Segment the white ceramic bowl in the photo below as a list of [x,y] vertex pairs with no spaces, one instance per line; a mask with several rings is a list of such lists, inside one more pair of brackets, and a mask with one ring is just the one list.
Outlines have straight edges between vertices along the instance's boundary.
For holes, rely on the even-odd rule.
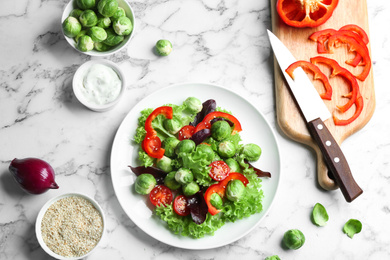
[[[77,51],[87,55],[94,56],[107,56],[115,53],[121,50],[126,47],[132,37],[133,34],[135,29],[135,20],[133,11],[131,7],[127,1],[125,0],[117,0],[118,2],[119,7],[121,7],[125,10],[126,14],[126,15],[131,21],[133,25],[133,29],[130,35],[125,36],[124,41],[110,50],[109,51],[101,52],[94,50],[89,51],[87,52],[83,52],[77,49],[75,40],[72,38],[66,37],[62,29],[62,32],[64,36],[64,37],[69,44]],[[63,12],[61,20],[61,25],[68,16],[73,9],[77,8],[76,5],[75,0],[71,0],[66,6]]]
[[[93,199],[90,197],[84,194],[78,193],[68,193],[56,197],[49,200],[41,209],[38,215],[36,222],[35,228],[37,239],[40,245],[46,253],[53,257],[57,259],[66,260],[80,259],[85,257],[91,254],[99,245],[103,238],[104,233],[105,229],[105,219],[103,211],[99,204]],[[102,235],[99,241],[95,247],[90,251],[86,254],[82,256],[74,258],[61,256],[53,252],[45,243],[42,237],[41,229],[41,225],[43,217],[49,207],[54,203],[60,199],[62,199],[71,196],[77,196],[85,199],[91,202],[94,206],[99,212],[102,217],[103,223],[103,228]]]
[[[77,70],[74,75],[72,84],[73,86],[73,91],[76,97],[83,105],[92,110],[98,112],[103,112],[112,109],[119,101],[123,95],[125,88],[125,78],[124,74],[118,65],[108,60],[104,59],[100,59],[98,60],[93,60],[86,62],[80,66]],[[79,88],[83,86],[82,85],[83,78],[90,67],[95,64],[100,64],[105,65],[112,68],[117,74],[121,80],[122,84],[121,85],[121,89],[118,97],[113,101],[109,103],[105,104],[99,105],[89,102],[81,92]]]

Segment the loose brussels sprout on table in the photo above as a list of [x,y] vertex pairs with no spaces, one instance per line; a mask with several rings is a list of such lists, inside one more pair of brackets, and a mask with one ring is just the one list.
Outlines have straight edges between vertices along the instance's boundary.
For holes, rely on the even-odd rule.
[[88,9],[84,11],[80,14],[80,15],[79,19],[81,24],[85,27],[91,27],[96,25],[98,21],[98,19],[96,13],[92,10]]
[[300,230],[296,229],[292,229],[285,232],[285,233],[283,237],[283,243],[287,248],[296,250],[303,246],[303,245],[305,242],[305,237],[303,233]]
[[239,180],[233,180],[229,182],[226,188],[226,197],[231,201],[237,201],[241,199],[244,196],[245,192],[245,185]]
[[80,37],[77,44],[77,48],[82,51],[84,52],[92,50],[94,47],[94,43],[91,37],[87,35],[84,35]]
[[230,136],[232,131],[230,126],[229,123],[223,120],[219,121],[217,121],[211,125],[211,134],[214,139],[218,141],[221,141],[225,139],[229,136]]
[[168,40],[160,39],[162,40],[157,41],[155,48],[157,53],[162,56],[166,56],[170,54],[172,50],[172,45],[170,41]]
[[131,21],[128,17],[124,16],[120,17],[113,22],[113,28],[115,32],[119,35],[123,35],[124,36],[128,35],[132,32],[133,26]]
[[245,159],[249,161],[256,161],[260,158],[261,152],[262,152],[260,147],[258,145],[251,143],[244,145],[240,153],[244,158]]
[[182,192],[183,190],[184,195],[189,196],[193,195],[199,191],[200,189],[199,185],[194,181],[191,182],[186,184],[182,187]]
[[71,16],[69,16],[69,17],[65,19],[62,25],[63,29],[65,35],[72,38],[73,37],[77,36],[80,32],[82,28],[82,26],[79,21],[75,18]]
[[76,3],[79,8],[83,10],[90,9],[94,7],[95,5],[95,0],[76,0]]
[[180,183],[176,181],[175,177],[176,173],[176,171],[171,171],[173,172],[169,172],[164,179],[164,183],[166,186],[172,190],[176,190],[180,188],[181,186],[181,184]]
[[157,183],[156,180],[153,175],[145,173],[138,176],[135,182],[135,191],[140,194],[143,195],[149,194],[154,187],[155,187]]
[[115,0],[100,0],[98,4],[98,10],[100,14],[106,17],[110,17],[114,15],[118,8],[118,2]]
[[181,168],[180,169],[176,171],[175,176],[176,181],[181,184],[184,185],[189,183],[193,181],[194,179],[194,177],[192,173],[189,169]]
[[95,43],[104,41],[107,37],[107,35],[106,31],[102,28],[97,26],[94,26],[90,28],[87,33],[92,39]]

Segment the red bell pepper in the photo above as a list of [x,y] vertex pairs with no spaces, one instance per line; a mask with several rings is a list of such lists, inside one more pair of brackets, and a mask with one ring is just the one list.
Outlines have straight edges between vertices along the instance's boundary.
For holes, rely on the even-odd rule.
[[363,46],[357,41],[355,39],[344,34],[339,32],[336,33],[329,37],[328,41],[328,45],[330,49],[334,46],[336,41],[343,43],[348,45],[349,49],[349,51],[354,51],[362,56],[362,60],[365,65],[364,66],[363,70],[359,75],[355,75],[356,78],[362,81],[364,81],[367,77],[370,71],[371,67],[371,59],[368,50],[366,46]]
[[237,180],[235,179],[242,181],[245,186],[249,183],[248,179],[243,175],[240,173],[234,172],[230,172],[228,176],[223,180],[216,184],[211,185],[206,191],[204,195],[205,200],[208,207],[208,210],[211,215],[214,215],[222,211],[218,209],[213,206],[210,201],[211,199],[212,194],[217,193],[218,193],[221,198],[225,197],[225,193],[226,187],[230,180]]
[[339,30],[346,30],[351,31],[359,35],[360,37],[366,45],[369,43],[369,39],[368,36],[364,30],[365,29],[363,29],[357,25],[353,24],[349,24],[340,28]]
[[329,37],[330,36],[332,35],[337,31],[333,29],[325,29],[323,30],[322,30],[315,32],[309,36],[309,39],[313,41],[317,42],[317,52],[320,54],[330,52],[326,49],[325,44],[325,43]]
[[359,91],[355,102],[356,108],[354,115],[348,119],[340,119],[333,115],[333,118],[335,125],[344,126],[342,125],[347,125],[353,122],[361,113],[363,109],[363,99],[360,93]]
[[204,117],[203,121],[198,124],[195,129],[195,133],[198,131],[206,128],[209,129],[211,128],[211,121],[215,118],[224,118],[228,120],[234,124],[233,133],[234,135],[237,131],[238,132],[242,131],[241,125],[237,118],[236,118],[232,115],[227,113],[216,111],[208,114]]
[[314,74],[313,75],[313,79],[316,80],[320,80],[323,84],[325,88],[326,92],[321,94],[320,93],[321,98],[328,100],[331,100],[332,94],[332,88],[330,84],[329,83],[327,76],[323,73],[322,73],[318,67],[312,63],[305,61],[301,60],[294,63],[289,66],[286,70],[287,74],[293,79],[294,79],[294,73],[293,75],[294,70],[298,67],[301,67],[305,72]]
[[173,115],[173,112],[172,107],[167,106],[163,106],[155,109],[148,117],[145,122],[145,129],[147,133],[142,143],[142,147],[145,152],[150,156],[154,158],[162,158],[164,154],[165,150],[161,146],[161,141],[159,137],[158,138],[157,133],[153,128],[152,123],[155,118],[160,114],[164,115],[167,119],[172,119]]

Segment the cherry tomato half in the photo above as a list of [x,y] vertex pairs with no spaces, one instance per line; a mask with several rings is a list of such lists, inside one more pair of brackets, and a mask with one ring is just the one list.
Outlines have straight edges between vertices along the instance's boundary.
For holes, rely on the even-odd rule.
[[186,216],[190,214],[190,210],[187,205],[188,205],[188,203],[187,198],[183,195],[178,195],[174,200],[173,204],[173,208],[176,214],[180,215],[181,216]]
[[228,165],[223,161],[215,161],[210,164],[211,169],[210,170],[209,175],[213,180],[220,181],[224,180],[229,174],[230,173],[230,169]]
[[181,141],[185,139],[187,139],[191,138],[195,131],[195,127],[191,125],[186,125],[181,128],[178,133],[178,139]]
[[149,195],[150,200],[152,204],[156,206],[165,205],[171,204],[173,199],[173,195],[170,189],[167,187],[163,185],[158,185],[154,188],[153,188]]

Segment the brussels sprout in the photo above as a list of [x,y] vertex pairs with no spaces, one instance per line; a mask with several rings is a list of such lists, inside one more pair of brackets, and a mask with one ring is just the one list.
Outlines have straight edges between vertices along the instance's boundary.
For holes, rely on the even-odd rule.
[[157,42],[155,46],[156,52],[161,56],[166,56],[170,54],[172,50],[172,45],[170,41],[162,39],[158,41]]
[[245,159],[249,161],[257,161],[260,157],[262,151],[260,147],[258,145],[251,143],[249,144],[244,145],[240,153],[244,158]]
[[305,242],[305,237],[303,233],[300,230],[296,229],[292,229],[285,232],[285,233],[283,237],[283,243],[287,248],[296,250],[303,246],[303,245]]
[[218,193],[213,193],[210,198],[210,201],[211,205],[218,209],[222,209],[223,203],[222,199]]
[[353,238],[354,235],[361,232],[362,228],[362,224],[359,220],[355,219],[351,219],[347,221],[343,227],[343,232],[349,236],[351,238]]
[[62,27],[65,35],[68,37],[72,38],[78,35],[80,32],[82,28],[82,26],[79,21],[75,18],[71,16],[70,16],[66,18],[62,24]]
[[225,163],[229,166],[230,170],[230,172],[241,172],[241,168],[239,164],[236,160],[232,158],[229,158],[225,160]]
[[171,118],[173,119],[165,119],[163,123],[164,127],[168,132],[172,134],[176,134],[182,127],[182,122],[176,117]]
[[202,102],[197,98],[193,97],[189,97],[184,101],[184,105],[186,106],[187,111],[191,113],[192,114],[196,114],[201,111],[203,107]]
[[225,158],[229,158],[234,156],[236,152],[236,148],[234,144],[230,141],[222,141],[222,142],[218,144],[217,151],[220,156]]
[[74,9],[70,12],[69,16],[73,17],[77,19],[78,19],[83,11],[84,10],[78,9]]
[[221,120],[222,121],[217,121],[211,125],[211,134],[214,139],[218,141],[221,141],[231,135],[231,128],[228,122]]
[[117,35],[113,29],[112,28],[108,28],[106,31],[107,35],[107,39],[102,42],[110,46],[115,46],[122,42],[124,40],[124,36]]
[[118,19],[123,16],[126,16],[125,10],[121,7],[118,7],[116,11],[112,17],[110,18],[114,21]]
[[81,24],[85,27],[91,27],[96,25],[98,20],[96,13],[93,10],[89,10],[89,9],[82,12],[79,18]]
[[205,144],[199,144],[196,148],[195,153],[193,157],[195,160],[198,156],[199,157],[205,156],[206,160],[210,163],[214,160],[216,154],[215,153],[209,145]]
[[135,182],[135,191],[140,194],[143,195],[149,194],[154,187],[155,187],[157,183],[156,180],[153,175],[144,173],[138,176]]
[[313,208],[311,217],[314,224],[318,226],[325,226],[327,222],[329,219],[329,217],[325,208],[322,204],[318,203],[317,202]]
[[244,196],[245,192],[245,186],[241,181],[236,179],[237,180],[231,180],[228,184],[226,188],[226,197],[231,201],[237,201],[241,199]]
[[94,49],[94,43],[91,37],[87,35],[84,35],[80,37],[77,44],[77,48],[81,51],[86,52]]
[[192,173],[189,169],[184,168],[181,168],[176,172],[175,176],[175,180],[179,183],[183,185],[187,184],[193,181],[194,179],[194,177]]
[[81,30],[79,34],[78,33],[76,37],[74,37],[75,42],[78,43],[79,38],[82,36],[87,34],[87,30]]
[[171,172],[172,170],[172,160],[168,157],[166,156],[161,157],[163,158],[157,159],[156,165],[157,167],[158,168],[162,170],[165,172]]
[[111,23],[111,19],[108,17],[98,16],[98,20],[96,26],[100,27],[104,29],[106,29],[110,27]]
[[176,190],[180,188],[181,186],[181,184],[180,183],[176,181],[175,177],[176,171],[171,171],[173,172],[169,172],[164,179],[164,184],[169,188],[172,190]]
[[95,42],[94,45],[94,49],[100,52],[104,52],[110,50],[111,48],[111,46],[109,46],[101,42]]
[[200,189],[199,185],[194,181],[193,181],[189,183],[184,185],[182,188],[182,190],[185,196],[189,196],[193,195],[199,191]]
[[98,4],[98,10],[100,14],[106,17],[110,17],[114,15],[118,8],[118,4],[117,0],[100,0]]
[[95,5],[95,0],[76,0],[76,3],[79,8],[83,10],[90,9],[94,7]]
[[176,147],[175,151],[177,155],[178,154],[185,153],[189,153],[193,152],[196,146],[195,142],[189,139],[185,139],[181,141],[180,141]]
[[128,35],[132,32],[133,28],[132,22],[131,21],[128,17],[124,16],[120,17],[116,20],[113,23],[113,28],[115,32],[119,35],[124,35],[124,36]]
[[265,260],[281,260],[278,255],[274,255],[272,256],[266,257]]
[[162,146],[165,150],[165,152],[164,154],[169,157],[171,157],[175,155],[175,149],[177,145],[178,145],[180,141],[177,138],[173,137],[169,137],[163,141]]
[[87,33],[92,39],[95,42],[101,42],[107,38],[107,34],[105,30],[103,28],[96,26],[94,26],[90,28]]

